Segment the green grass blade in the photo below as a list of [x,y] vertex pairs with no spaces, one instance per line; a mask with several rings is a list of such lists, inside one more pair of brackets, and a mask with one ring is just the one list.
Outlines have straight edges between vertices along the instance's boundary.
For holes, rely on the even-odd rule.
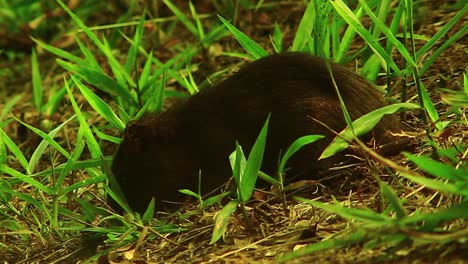
[[30,38],[39,45],[39,46],[55,55],[61,57],[77,64],[82,64],[84,60],[68,52],[50,45],[45,43],[42,41],[33,37]]
[[[30,174],[34,173],[37,164],[41,158],[45,151],[49,145],[49,141],[45,139],[43,139],[31,156],[27,170],[28,174]],[[76,117],[74,115],[67,120],[52,130],[48,133],[48,137],[53,139],[58,132],[67,124],[73,119]]]
[[385,197],[389,202],[391,208],[396,214],[397,219],[402,219],[408,216],[408,212],[407,211],[404,207],[401,201],[398,197],[395,192],[389,185],[384,182],[380,182],[380,191],[383,197]]
[[[76,170],[89,169],[97,167],[102,166],[103,162],[103,161],[108,164],[110,164],[112,159],[112,157],[104,157],[103,159],[99,158],[95,159],[91,159],[87,160],[79,161],[74,162],[72,170]],[[61,173],[65,166],[65,164],[61,164],[51,169],[49,169],[32,174],[31,177],[43,177],[49,175],[53,173]]]
[[56,0],[59,4],[68,14],[72,19],[78,26],[95,44],[99,49],[106,57],[113,73],[120,85],[125,85],[125,81],[134,87],[136,86],[131,77],[118,62],[116,58],[114,57],[112,52],[110,48],[105,43],[101,42],[97,36],[79,19],[79,17],[74,14],[61,0]]
[[21,150],[19,148],[8,136],[1,128],[0,131],[0,132],[4,146],[9,149],[12,154],[13,152],[13,154],[24,169],[27,170],[28,166],[28,162]]
[[412,154],[408,153],[403,153],[409,160],[415,164],[424,171],[434,176],[438,177],[442,179],[446,179],[454,181],[467,182],[468,184],[468,171],[461,168],[456,168],[453,166],[425,157],[416,156]]
[[64,186],[63,184],[66,177],[73,170],[74,164],[80,157],[82,153],[85,146],[85,145],[82,139],[83,135],[82,134],[78,134],[77,136],[76,145],[71,155],[70,159],[68,159],[64,166],[62,171],[60,172],[55,184],[54,189],[55,189],[55,193],[60,193],[61,196],[67,192],[62,192],[62,190]]
[[355,15],[349,8],[342,0],[336,0],[334,1],[330,1],[330,3],[335,9],[338,14],[364,39],[369,46],[376,54],[382,58],[381,61],[383,63],[388,63],[390,67],[394,70],[397,75],[399,75],[401,71],[395,63],[391,58],[389,54],[387,54],[383,48],[379,43],[375,41],[369,31],[367,31]]
[[145,14],[141,14],[140,20],[135,32],[132,43],[131,44],[129,52],[128,50],[128,54],[124,67],[125,70],[129,75],[135,66],[136,60],[138,53],[138,49],[139,49],[143,34],[144,28],[144,22]]
[[[99,158],[103,156],[101,151],[99,145],[93,135],[91,130],[88,125],[84,116],[77,104],[69,87],[67,86],[66,85],[68,96],[80,124],[80,127],[78,133],[84,133],[84,137],[87,143],[92,158]],[[67,84],[67,82],[64,83]],[[66,157],[69,158],[71,157]]]
[[85,57],[85,59],[75,64],[79,65],[81,67],[90,69],[103,73],[103,71],[96,59],[95,56],[94,52],[90,51],[82,42],[78,37],[75,37],[75,40],[79,47],[81,52]]
[[235,201],[231,201],[227,204],[215,215],[214,219],[215,223],[214,228],[211,239],[210,244],[213,244],[220,239],[225,232],[231,215],[236,209],[239,202],[234,200]]
[[59,144],[51,137],[47,134],[39,129],[36,128],[18,119],[15,119],[19,122],[33,132],[38,135],[43,139],[47,141],[52,147],[58,151],[64,156],[68,159],[70,156],[70,154]]
[[421,75],[427,71],[428,69],[437,58],[439,58],[440,54],[449,47],[452,46],[453,43],[460,38],[462,38],[468,31],[468,24],[464,24],[466,25],[460,30],[456,32],[456,33],[449,37],[449,39],[443,42],[441,46],[435,51],[434,51],[424,64],[420,71],[420,75]]
[[278,24],[278,23],[275,22],[273,36],[270,35],[270,41],[271,41],[275,51],[275,53],[281,53],[283,50],[283,39],[281,30]]
[[[390,41],[396,48],[405,59],[407,63],[414,67],[418,67],[416,63],[411,55],[404,45],[399,41],[389,28],[385,25],[383,21],[378,18],[373,12],[366,2],[367,1],[359,0],[359,2],[362,6],[367,15],[372,19],[373,25],[387,37],[387,41]],[[366,39],[366,43],[370,43],[375,37],[371,39]],[[392,61],[390,57],[390,60],[385,59],[388,62]],[[382,50],[383,54],[379,55],[387,54]],[[392,65],[390,65],[392,68],[393,69]],[[377,41],[373,41],[375,43]]]
[[[138,87],[140,91],[144,90],[144,86],[145,87],[149,85],[148,82],[150,75],[151,68],[152,64],[152,60],[150,56],[147,56],[147,61],[146,61],[139,78],[138,83]],[[149,53],[151,54],[154,52],[152,51]]]
[[51,116],[58,111],[57,110],[61,104],[64,97],[65,97],[66,91],[65,86],[64,86],[57,91],[55,89],[51,90],[49,96],[48,101],[44,104],[43,111],[46,114],[50,116]]
[[409,103],[399,103],[386,106],[375,110],[355,120],[353,123],[354,135],[350,128],[347,128],[340,132],[338,136],[334,138],[331,144],[324,150],[319,159],[324,159],[332,156],[336,153],[341,151],[349,146],[349,142],[353,139],[355,135],[360,136],[365,134],[372,130],[382,118],[385,114],[393,114],[398,111],[403,109],[408,110],[420,108],[417,105]]
[[163,0],[163,1],[166,5],[182,23],[193,35],[198,36],[196,27],[187,17],[184,13],[179,10],[175,4],[174,4],[169,0]]
[[130,102],[135,103],[136,99],[134,95],[127,89],[111,78],[100,71],[96,71],[89,68],[83,67],[66,62],[59,59],[58,58],[57,63],[69,71],[75,73],[81,77],[87,82],[95,86],[99,89],[115,97],[122,98]]
[[219,15],[218,16],[219,18],[222,22],[228,29],[233,35],[240,44],[248,53],[252,55],[254,59],[258,59],[260,58],[268,55],[268,52],[253,40],[246,35],[235,27],[229,22]]
[[247,202],[250,198],[252,193],[255,187],[255,185],[259,171],[262,164],[263,156],[266,142],[268,127],[270,116],[269,115],[256,140],[253,146],[246,163],[245,170],[243,174],[241,174],[239,190],[240,190],[241,202]]
[[64,195],[64,194],[72,192],[74,190],[75,190],[88,186],[105,182],[107,178],[105,174],[100,173],[99,176],[94,176],[84,180],[77,182],[74,183],[62,189],[61,190],[60,195]]
[[293,51],[303,51],[305,48],[310,37],[314,24],[316,12],[314,4],[314,1],[310,1],[306,8],[306,9],[297,29],[293,43],[291,49]]
[[423,222],[423,231],[432,231],[441,223],[446,221],[450,221],[458,219],[468,219],[468,199],[466,199],[460,203],[445,209],[439,210],[435,212],[426,214],[412,214],[402,221],[402,225],[409,225],[418,224]]
[[0,130],[1,131],[0,134],[0,165],[2,165],[6,164],[7,158],[7,151],[6,144],[5,144],[3,139],[4,135],[3,131]]
[[360,221],[364,223],[377,224],[379,225],[393,221],[395,220],[390,217],[376,212],[375,212],[367,208],[360,209],[356,208],[351,208],[345,207],[340,204],[328,204],[307,199],[300,197],[293,197],[299,201],[313,206],[338,215],[349,220],[353,220]]
[[324,240],[310,245],[292,252],[279,257],[278,260],[279,263],[285,263],[298,258],[302,256],[308,255],[320,251],[330,249],[335,249],[359,243],[365,241],[368,237],[368,232],[362,229],[360,229],[350,234],[345,236],[341,236],[336,238]]
[[427,91],[422,83],[423,82],[419,82],[421,86],[420,90],[422,94],[421,95],[423,102],[424,107],[430,119],[435,123],[436,127],[438,130],[442,130],[444,128],[443,123],[439,122],[437,122],[439,119],[439,115]]
[[286,163],[292,155],[293,155],[303,147],[320,139],[324,138],[324,136],[320,135],[308,135],[299,138],[295,140],[287,150],[283,157],[281,159],[280,164],[278,169],[278,173],[281,174],[284,170]]
[[205,37],[205,33],[203,27],[202,21],[201,21],[195,8],[191,1],[189,3],[189,8],[192,16],[196,23],[197,32],[197,36],[199,40],[204,39]]
[[[337,53],[335,53],[333,57],[335,62],[339,63],[343,63],[345,61],[346,55],[347,55],[357,33],[354,27],[347,25],[339,46]],[[363,10],[360,6],[355,12],[355,16],[356,18],[360,18],[363,14]],[[338,15],[340,14],[335,13],[334,16],[337,16],[340,19],[344,21],[342,17]],[[338,18],[334,19],[338,20]]]
[[41,77],[39,69],[36,52],[33,48],[32,52],[31,61],[32,75],[33,97],[33,102],[35,106],[39,113],[42,113],[43,91],[42,85],[41,82]]
[[0,165],[0,171],[15,178],[20,180],[22,182],[29,184],[35,188],[36,189],[44,192],[50,195],[54,194],[54,191],[50,188],[36,180],[32,177],[28,175],[25,175],[9,167],[4,165]]
[[[236,142],[236,148],[234,152],[229,156],[230,164],[233,172],[233,176],[237,186],[241,186],[241,180],[243,172],[244,174],[246,163],[246,159],[241,146],[239,145],[237,141]],[[241,200],[240,191],[238,187],[237,192],[237,196],[239,200]]]
[[4,120],[9,113],[12,108],[21,100],[24,94],[18,94],[14,96],[13,96],[4,104],[2,109],[0,113],[0,122]]
[[[437,42],[441,40],[443,36],[447,34],[450,30],[465,14],[468,10],[468,5],[465,5],[462,10],[458,11],[453,18],[450,19],[450,21],[437,31],[435,35],[431,37],[429,41],[422,47],[416,52],[416,59],[418,60],[430,50]],[[459,31],[466,35],[466,29],[468,25],[465,25],[462,30]]]
[[459,184],[452,184],[445,181],[447,180],[434,180],[427,178],[419,176],[415,176],[405,172],[399,172],[402,176],[410,180],[419,184],[424,185],[428,188],[449,194],[465,196],[463,197],[468,198],[468,184],[466,184],[466,181]]
[[125,129],[125,125],[114,112],[110,106],[103,100],[95,94],[72,75],[72,79],[81,92],[93,109],[109,122],[114,127],[122,131]]

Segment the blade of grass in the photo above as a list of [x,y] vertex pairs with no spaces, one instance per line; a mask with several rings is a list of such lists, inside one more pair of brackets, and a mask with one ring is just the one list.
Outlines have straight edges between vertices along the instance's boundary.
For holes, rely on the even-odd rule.
[[268,52],[265,50],[258,44],[253,40],[243,33],[222,17],[219,14],[218,17],[233,35],[239,43],[248,53],[252,55],[254,59],[258,59],[260,58],[268,55]]
[[266,140],[270,115],[269,115],[266,120],[253,146],[246,163],[245,170],[243,174],[241,174],[240,183],[238,187],[240,191],[240,197],[242,202],[247,202],[250,198],[254,189],[258,174],[262,163]]
[[375,54],[381,57],[381,63],[388,63],[390,67],[394,70],[397,75],[401,75],[400,70],[393,60],[391,58],[385,51],[381,45],[373,39],[371,34],[364,27],[354,14],[345,3],[341,0],[336,0],[334,1],[330,1],[330,3],[341,17],[363,38],[372,50],[374,50]]
[[39,113],[42,113],[43,91],[42,85],[41,82],[41,77],[35,49],[33,49],[32,52],[31,61],[32,75],[33,97],[33,102],[35,106]]
[[307,44],[308,40],[313,28],[316,12],[314,4],[314,1],[310,1],[305,10],[302,18],[300,22],[294,38],[293,43],[291,49],[293,51],[303,51]]
[[[100,149],[99,145],[93,135],[91,130],[88,125],[86,121],[86,119],[78,106],[74,98],[70,88],[66,86],[69,99],[71,103],[79,122],[80,126],[78,133],[84,133],[84,137],[86,141],[88,146],[88,150],[90,151],[91,155],[91,157],[95,158],[99,158],[103,156],[103,155]],[[80,131],[80,130],[84,130],[85,131]]]
[[2,129],[0,129],[0,133],[2,138],[3,143],[10,151],[16,158],[23,168],[23,169],[27,170],[28,166],[28,162],[21,150],[19,148],[10,138]]
[[112,71],[117,80],[120,85],[125,86],[125,81],[133,87],[136,86],[131,77],[125,70],[118,62],[116,58],[114,57],[112,52],[106,44],[100,41],[98,37],[69,9],[61,0],[56,0],[59,4],[68,14],[72,19],[78,26],[95,44],[99,49],[106,57],[108,61]]
[[124,68],[129,75],[135,65],[139,47],[141,42],[144,29],[144,23],[145,13],[143,13],[140,18],[139,24],[137,25],[135,33],[128,54],[124,67]]
[[278,171],[279,174],[283,173],[286,163],[290,158],[292,156],[303,147],[320,139],[324,138],[324,136],[320,135],[307,135],[309,136],[304,136],[297,139],[293,142],[284,155],[281,159],[279,166]]
[[330,157],[348,147],[355,135],[360,136],[365,134],[372,130],[385,114],[393,114],[398,111],[402,109],[410,110],[420,108],[417,105],[409,103],[399,103],[386,106],[375,110],[357,119],[353,123],[354,135],[352,129],[347,128],[340,132],[338,136],[334,138],[331,144],[324,150],[319,159],[324,159]]
[[81,92],[93,109],[109,122],[112,126],[122,131],[125,129],[125,125],[114,112],[110,106],[103,100],[95,94],[89,89],[85,86],[77,79],[72,75],[72,79]]
[[[44,153],[44,152],[49,145],[49,144],[48,140],[44,139],[43,139],[31,156],[27,170],[28,174],[30,174],[34,173],[37,164]],[[48,135],[49,138],[54,138],[57,133],[67,124],[76,117],[72,116],[64,122],[49,132]]]
[[226,229],[231,215],[236,209],[238,204],[238,201],[231,201],[226,205],[214,216],[215,224],[211,239],[210,244],[213,244],[220,239],[225,232]]

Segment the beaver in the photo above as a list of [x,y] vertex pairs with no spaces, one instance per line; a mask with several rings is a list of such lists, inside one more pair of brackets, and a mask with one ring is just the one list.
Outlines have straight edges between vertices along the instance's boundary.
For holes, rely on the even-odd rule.
[[[353,120],[373,110],[386,105],[383,95],[371,84],[363,78],[345,67],[305,53],[288,52],[264,57],[246,65],[236,73],[212,87],[205,88],[182,104],[173,107],[162,113],[148,113],[138,120],[129,122],[124,132],[123,139],[113,159],[112,170],[131,208],[142,213],[154,196],[158,210],[173,202],[181,202],[186,196],[178,192],[179,189],[188,189],[197,192],[201,176],[201,193],[205,194],[215,189],[227,181],[232,174],[228,156],[235,148],[237,140],[248,155],[268,115],[271,114],[262,166],[261,170],[270,175],[275,175],[280,157],[294,140],[305,135],[316,134],[325,135],[325,138],[304,147],[291,158],[287,165],[290,169],[286,176],[298,179],[317,179],[320,175],[320,171],[344,157],[339,155],[320,161],[316,161],[321,153],[336,135],[329,130],[339,131],[347,127],[330,74],[330,68],[350,115]],[[372,134],[379,140],[390,131],[397,131],[401,125],[397,116],[386,116],[374,129]],[[326,124],[328,128],[312,120],[316,119]]]

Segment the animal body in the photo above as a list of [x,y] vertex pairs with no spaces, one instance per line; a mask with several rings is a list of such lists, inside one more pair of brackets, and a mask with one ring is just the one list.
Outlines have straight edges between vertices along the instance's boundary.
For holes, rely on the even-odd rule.
[[[334,77],[351,117],[355,119],[373,110],[386,105],[383,95],[365,79],[343,66],[303,53],[284,53],[265,57],[248,64],[233,75],[214,86],[204,89],[180,105],[158,114],[146,114],[140,119],[129,123],[124,132],[123,140],[114,157],[112,170],[132,209],[143,212],[153,196],[156,200],[158,208],[163,208],[171,202],[182,202],[185,196],[178,192],[179,189],[190,189],[197,192],[199,178],[201,174],[201,192],[206,193],[225,183],[232,174],[228,159],[229,155],[235,148],[236,139],[247,154],[254,143],[268,115],[271,114],[263,163],[261,170],[273,176],[277,170],[280,153],[284,153],[294,140],[304,135],[317,134],[325,135],[325,138],[305,147],[295,154],[288,163],[289,170],[286,176],[301,179],[316,179],[321,176],[318,172],[343,158],[342,154],[322,161],[316,161],[321,153],[334,137],[333,133],[321,124],[314,122],[313,118],[319,120],[335,131],[339,131],[346,127],[339,101],[327,66],[328,62]],[[373,133],[378,140],[389,132],[399,130],[399,119],[395,116],[387,116],[374,128]]]

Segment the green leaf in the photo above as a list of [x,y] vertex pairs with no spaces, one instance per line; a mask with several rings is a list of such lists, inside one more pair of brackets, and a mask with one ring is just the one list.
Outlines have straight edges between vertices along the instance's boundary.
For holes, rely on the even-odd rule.
[[130,102],[136,103],[136,99],[134,95],[127,89],[102,72],[97,71],[87,68],[76,65],[71,64],[62,60],[58,59],[57,63],[67,70],[76,74],[81,77],[87,82],[95,86],[99,89],[115,97],[122,98]]
[[124,85],[126,81],[128,83],[133,87],[136,86],[131,77],[124,69],[119,63],[117,59],[113,55],[112,51],[106,43],[104,38],[104,43],[100,41],[98,37],[79,19],[79,17],[74,14],[61,0],[56,0],[59,4],[68,14],[72,19],[80,28],[95,44],[99,49],[106,57],[113,73],[117,80],[120,85]]
[[201,21],[197,12],[193,4],[192,5],[192,1],[189,1],[189,8],[192,15],[196,23],[197,29],[197,36],[199,40],[204,39],[205,37],[205,33],[203,27],[202,21]]
[[30,176],[26,175],[23,174],[5,165],[0,165],[0,171],[5,174],[9,175],[15,178],[20,180],[20,181],[31,185],[36,189],[44,192],[50,195],[54,194],[54,191],[50,188],[44,185]]
[[353,140],[355,134],[357,136],[361,136],[367,133],[373,129],[385,114],[393,114],[398,111],[402,109],[410,110],[420,108],[416,105],[411,103],[399,103],[386,106],[375,110],[365,115],[360,117],[353,122],[354,133],[351,129],[347,128],[340,132],[338,136],[334,138],[331,144],[324,150],[319,159],[324,159],[330,157],[348,147],[350,143],[349,142]]
[[293,51],[300,51],[304,50],[309,39],[312,31],[315,19],[316,12],[314,4],[315,4],[314,1],[310,1],[305,10],[302,18],[300,22],[294,38],[293,43],[291,49]]
[[150,222],[149,221],[154,218],[153,217],[155,212],[155,201],[154,197],[153,197],[150,202],[142,217],[142,220],[146,222]]
[[137,27],[136,26],[136,31],[128,53],[127,59],[125,63],[124,68],[129,75],[135,64],[143,33],[144,29],[145,14],[144,14],[142,15],[141,15],[139,23]]
[[[84,137],[86,141],[88,146],[88,150],[90,151],[91,155],[91,157],[95,158],[99,158],[103,156],[103,155],[99,146],[99,145],[94,137],[85,117],[78,106],[75,99],[74,100],[73,94],[69,87],[67,86],[66,85],[68,96],[80,124],[80,127],[78,133],[84,133]],[[64,83],[67,84],[67,82]]]
[[[404,44],[400,42],[388,27],[384,24],[383,20],[379,19],[374,13],[368,5],[366,1],[358,0],[362,6],[367,15],[371,18],[373,27],[376,27],[380,31],[387,37],[387,41],[391,42],[405,59],[405,61],[413,67],[418,67],[416,63]],[[385,62],[389,63],[393,70],[392,63],[394,61],[389,58],[385,58]],[[382,50],[383,54],[379,52],[380,56],[387,56],[386,52]],[[371,39],[375,41],[375,36],[370,39],[365,40],[369,43]],[[380,44],[379,47],[380,49]]]
[[[428,51],[439,41],[443,38],[458,21],[463,18],[468,9],[468,5],[464,5],[463,9],[459,10],[450,20],[450,21],[441,28],[438,29],[435,35],[432,36],[429,41],[416,52],[416,59],[420,59],[423,56],[427,55]],[[464,34],[468,31],[466,31],[467,26],[466,23],[463,29],[459,31]]]
[[[70,154],[59,144],[55,141],[52,137],[41,130],[30,125],[20,120],[15,118],[16,120],[33,132],[38,135],[43,139],[47,141],[50,145],[68,159],[69,157],[70,159]],[[29,171],[29,166],[26,168],[28,172],[29,173],[28,169]],[[54,136],[56,132],[52,134]],[[40,150],[38,151],[42,151],[44,150]]]
[[163,0],[163,1],[166,5],[190,32],[196,36],[198,36],[196,27],[187,17],[183,12],[179,10],[175,4],[174,4],[169,0]]
[[47,44],[40,40],[33,37],[30,38],[35,42],[42,48],[48,51],[57,56],[61,57],[77,64],[81,64],[83,63],[83,59],[79,58],[68,52],[63,50]]
[[256,140],[248,157],[244,172],[240,174],[240,182],[238,186],[240,193],[240,197],[242,202],[247,202],[250,198],[253,191],[255,187],[256,180],[262,163],[266,140],[270,115],[269,115],[266,120],[261,130],[259,135]]
[[[148,85],[148,81],[150,74],[152,63],[152,58],[149,56],[148,56],[142,71],[140,75],[140,77],[138,81],[138,88],[141,90]],[[153,54],[152,50],[149,54]]]
[[414,163],[420,168],[426,172],[432,175],[440,178],[445,179],[464,182],[468,183],[468,171],[461,168],[456,168],[447,164],[440,162],[434,160],[427,157],[419,157],[414,155],[410,153],[403,153],[410,161]]
[[[34,173],[36,166],[43,154],[46,149],[49,145],[49,141],[47,139],[43,138],[43,139],[31,156],[27,170],[28,174],[30,174]],[[73,119],[76,117],[74,115],[67,120],[52,130],[48,133],[48,137],[53,139],[58,132],[67,124]]]
[[436,122],[439,121],[439,116],[437,111],[433,103],[432,102],[430,97],[421,81],[420,83],[422,86],[421,85],[421,90],[422,94],[421,95],[423,102],[424,107],[431,120],[436,123],[435,124],[438,130],[443,130],[444,127],[442,122]]
[[221,201],[222,199],[230,194],[230,192],[225,192],[214,196],[212,196],[208,198],[202,202],[202,207],[204,208],[212,205]]
[[428,188],[446,193],[448,194],[459,195],[466,197],[468,197],[468,186],[465,181],[460,184],[456,184],[449,183],[445,180],[434,180],[419,176],[415,176],[405,172],[400,172],[400,175],[410,180],[419,184],[424,185]]
[[274,31],[273,36],[270,36],[270,40],[271,40],[273,46],[276,53],[281,53],[283,50],[283,42],[282,44],[283,39],[281,30],[279,27],[278,23],[275,22],[274,27]]
[[[239,187],[240,186],[242,175],[244,172],[246,164],[246,159],[241,146],[239,145],[237,141],[236,142],[236,148],[234,152],[229,156],[230,164],[233,172],[233,176],[238,187]],[[238,195],[238,199],[240,199],[240,192],[239,188],[237,190]]]
[[219,18],[222,22],[228,29],[233,35],[240,44],[248,53],[252,55],[254,59],[258,59],[262,57],[268,56],[268,52],[265,50],[258,44],[253,40],[243,33],[222,17],[218,15]]
[[354,232],[350,234],[330,239],[326,239],[299,249],[292,252],[284,255],[278,258],[279,263],[289,262],[290,261],[309,254],[320,251],[328,249],[335,249],[359,243],[366,240],[368,237],[368,231],[363,229],[359,229]]
[[383,215],[366,208],[362,209],[352,208],[347,208],[340,204],[327,204],[307,199],[300,197],[293,197],[297,200],[304,203],[317,207],[326,211],[340,215],[340,216],[349,220],[355,220],[360,221],[366,223],[379,224],[383,224],[387,222],[395,221],[391,217]]
[[62,171],[60,171],[59,175],[55,183],[54,190],[55,188],[55,193],[60,193],[60,195],[62,195],[66,194],[66,192],[62,192],[63,186],[64,188],[63,182],[64,184],[65,179],[73,169],[74,168],[74,164],[80,157],[82,153],[85,146],[85,145],[82,139],[83,139],[83,135],[79,133],[77,137],[77,140],[75,148],[72,153],[70,158],[67,161],[64,166]]
[[9,97],[8,101],[6,101],[2,108],[2,109],[0,112],[0,121],[3,121],[9,113],[11,109],[12,109],[14,105],[21,100],[24,94],[23,92],[22,94],[18,94],[14,96],[10,97]]
[[[28,162],[21,150],[19,148],[8,136],[1,128],[0,131],[0,135],[2,138],[3,143],[10,151],[16,158],[23,168],[23,169],[27,170],[28,166]],[[1,162],[0,165],[2,164]]]
[[309,135],[298,138],[294,141],[288,149],[282,158],[279,166],[278,171],[279,174],[283,173],[286,163],[290,158],[293,155],[303,147],[320,139],[324,138],[324,136],[320,135]]
[[[99,176],[94,176],[81,181],[76,182],[62,189],[59,195],[62,195],[73,191],[81,188],[95,184],[104,183],[107,179],[106,175],[99,171]],[[98,170],[94,169],[89,169],[88,172],[92,170],[93,170],[97,173],[96,171]],[[70,169],[73,170],[75,166],[75,164],[72,165],[74,166]]]
[[114,127],[122,131],[125,129],[125,125],[114,112],[110,106],[103,100],[95,94],[89,89],[85,86],[77,79],[72,75],[72,79],[81,92],[93,109],[109,122]]
[[32,75],[33,97],[33,101],[35,106],[41,114],[42,111],[43,91],[43,90],[41,82],[41,77],[38,64],[36,52],[33,48],[31,59]]
[[97,61],[96,57],[95,52],[91,51],[86,45],[85,46],[79,38],[75,36],[75,40],[84,56],[85,56],[85,59],[74,63],[81,67],[104,73],[103,69],[101,67]]
[[4,143],[3,136],[4,138],[3,133],[4,135],[3,130],[0,134],[0,165],[6,164],[7,158],[7,153],[6,144]]
[[181,190],[177,190],[181,193],[186,195],[191,196],[197,199],[200,199],[201,198],[200,195],[188,189],[179,189]]
[[378,56],[382,57],[381,63],[388,63],[390,67],[394,70],[397,75],[400,75],[400,70],[396,64],[379,43],[379,42],[375,40],[369,31],[364,28],[364,27],[356,16],[342,0],[333,0],[335,1],[330,1],[330,3],[338,14],[364,39],[369,46]]
[[380,187],[380,191],[383,197],[384,197],[389,201],[391,209],[396,213],[397,219],[401,219],[407,216],[408,214],[401,201],[398,197],[394,191],[389,185],[384,182],[379,183]]
[[235,201],[231,201],[227,204],[215,215],[214,219],[215,223],[214,228],[211,239],[210,244],[213,244],[220,239],[225,232],[231,215],[236,209],[238,204],[238,201],[233,200]]
[[442,209],[432,213],[420,214],[413,214],[409,216],[403,220],[402,224],[406,225],[410,225],[417,224],[421,222],[423,223],[423,230],[429,232],[433,231],[438,226],[443,222],[451,221],[459,219],[460,220],[464,219],[464,220],[468,219],[468,199],[466,199],[460,203],[445,209]]

